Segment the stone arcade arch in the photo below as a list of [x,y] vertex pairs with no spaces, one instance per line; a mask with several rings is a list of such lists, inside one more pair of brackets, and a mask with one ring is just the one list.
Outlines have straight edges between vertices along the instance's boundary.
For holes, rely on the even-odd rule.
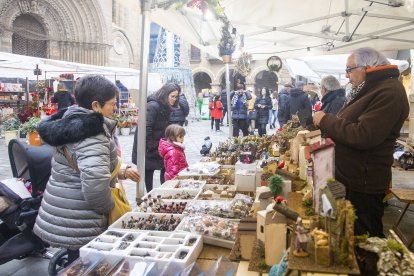
[[278,76],[273,72],[267,70],[263,70],[259,72],[258,72],[255,77],[255,91],[256,93],[262,89],[263,87],[267,87],[269,89],[273,91],[278,91],[278,83],[277,85],[278,80]]
[[[33,56],[43,58],[48,58],[48,44],[46,39],[46,32],[42,24],[33,16],[29,14],[23,14],[18,16],[13,23],[13,30],[15,30],[12,36],[12,53],[22,55]],[[40,34],[35,36],[34,34]]]
[[197,94],[203,90],[201,89],[209,89],[213,88],[211,86],[212,80],[209,74],[205,72],[201,71],[200,72],[196,72],[193,76],[195,89],[196,94],[199,95]]
[[[108,28],[104,19],[100,1],[96,0],[81,1],[71,0],[2,0],[0,6],[0,51],[12,52],[13,33],[17,33],[13,25],[16,19],[23,15],[29,15],[35,17],[38,22],[43,26],[44,35],[48,42],[48,50],[47,57],[54,59],[60,59],[69,61],[101,65],[105,65],[107,58],[109,44],[108,41]],[[39,31],[38,35],[43,35]]]

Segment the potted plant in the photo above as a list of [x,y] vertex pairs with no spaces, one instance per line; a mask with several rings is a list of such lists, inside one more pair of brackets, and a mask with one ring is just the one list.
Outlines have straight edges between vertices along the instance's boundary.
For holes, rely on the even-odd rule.
[[130,134],[132,123],[133,119],[131,117],[127,116],[119,116],[118,119],[118,126],[120,130],[122,135],[127,136]]
[[35,146],[39,146],[43,144],[41,139],[38,133],[38,127],[41,120],[39,117],[31,117],[30,119],[23,124],[22,125],[21,130],[23,133],[27,133],[28,137],[29,144]]
[[235,49],[235,44],[232,36],[229,30],[230,25],[228,20],[224,20],[224,24],[221,31],[221,37],[219,45],[218,43],[219,54],[221,58],[222,56],[223,62],[227,63],[231,62],[231,56],[233,53]]
[[18,129],[19,131],[20,121],[15,116],[11,116],[4,120],[3,124],[3,128],[5,135],[5,143],[7,146],[11,139],[17,139],[18,137]]

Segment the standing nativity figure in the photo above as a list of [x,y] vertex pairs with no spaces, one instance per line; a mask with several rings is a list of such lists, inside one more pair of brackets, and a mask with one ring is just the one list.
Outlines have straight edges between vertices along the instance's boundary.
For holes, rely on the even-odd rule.
[[293,253],[295,257],[306,257],[310,255],[307,251],[307,244],[309,240],[309,235],[308,230],[303,227],[303,225],[301,217],[298,217],[296,223],[296,229],[295,234],[296,232],[295,248],[296,248]]

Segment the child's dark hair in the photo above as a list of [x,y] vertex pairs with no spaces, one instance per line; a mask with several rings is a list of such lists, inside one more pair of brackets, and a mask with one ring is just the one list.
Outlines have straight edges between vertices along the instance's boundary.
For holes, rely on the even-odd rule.
[[184,128],[181,126],[176,124],[172,124],[167,127],[165,131],[165,136],[167,140],[171,142],[175,142],[177,141],[177,137],[182,136],[180,137],[184,137],[186,133]]
[[92,109],[92,102],[97,101],[102,108],[105,104],[105,103],[118,95],[119,91],[116,85],[114,84],[108,79],[103,76],[99,75],[87,75],[78,80],[75,89],[75,99],[79,106],[88,109]]

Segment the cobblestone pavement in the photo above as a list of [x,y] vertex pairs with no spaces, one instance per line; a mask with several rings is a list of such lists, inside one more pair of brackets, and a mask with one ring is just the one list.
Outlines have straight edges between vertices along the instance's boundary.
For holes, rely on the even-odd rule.
[[[226,141],[228,134],[228,126],[221,127],[222,132],[215,132],[210,129],[210,121],[190,121],[186,129],[187,134],[185,138],[186,154],[187,160],[189,164],[197,162],[201,157],[199,152],[203,143],[203,139],[209,135],[213,143],[213,148],[220,142]],[[39,275],[47,275],[48,260],[36,257],[29,257],[22,260],[15,260],[0,266],[0,275],[30,275],[34,276]],[[399,187],[414,188],[413,171],[406,172],[400,169],[393,169],[393,178],[394,186]],[[398,215],[401,211],[401,206],[396,199],[389,200],[389,206],[385,209],[384,224],[385,229],[389,229],[395,221]],[[4,140],[0,140],[0,179],[3,179],[12,177],[8,155],[7,148],[4,144]],[[122,148],[122,158],[124,162],[132,165],[131,157],[133,142],[133,135],[118,137]],[[404,233],[410,233],[412,236],[412,230],[414,226],[414,211],[408,211],[406,217],[400,225]],[[135,207],[136,186],[134,182],[126,181],[124,184],[130,203]],[[159,179],[159,172],[154,173],[154,187],[160,186]],[[275,130],[267,130],[272,134]]]

